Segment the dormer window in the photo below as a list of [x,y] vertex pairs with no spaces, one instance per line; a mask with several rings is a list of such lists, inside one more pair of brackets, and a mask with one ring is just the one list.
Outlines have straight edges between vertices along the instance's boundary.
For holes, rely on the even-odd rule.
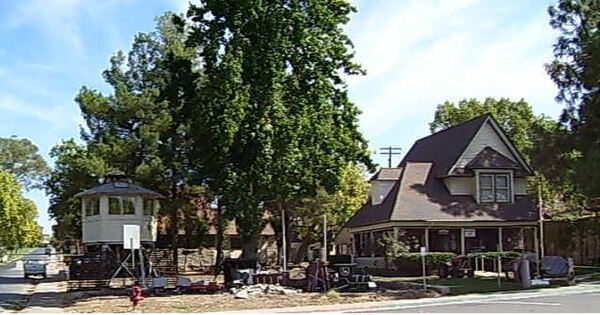
[[511,202],[511,195],[510,174],[506,173],[479,173],[479,199],[481,203],[506,202]]

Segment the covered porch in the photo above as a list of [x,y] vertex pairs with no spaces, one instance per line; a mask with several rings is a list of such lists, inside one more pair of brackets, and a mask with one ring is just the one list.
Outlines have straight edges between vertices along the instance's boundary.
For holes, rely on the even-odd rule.
[[539,244],[537,223],[521,224],[511,224],[503,223],[494,225],[490,224],[466,224],[448,223],[446,224],[429,224],[425,226],[390,226],[360,231],[351,231],[352,235],[351,240],[352,255],[357,265],[377,268],[383,263],[384,250],[377,240],[385,233],[390,232],[397,233],[409,247],[410,252],[419,252],[421,247],[425,247],[428,252],[450,252],[459,255],[482,252],[509,252],[530,253],[539,258]]

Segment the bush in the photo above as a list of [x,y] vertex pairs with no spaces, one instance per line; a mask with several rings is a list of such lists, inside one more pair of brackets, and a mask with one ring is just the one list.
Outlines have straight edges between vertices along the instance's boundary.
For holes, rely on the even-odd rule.
[[[422,274],[421,256],[420,253],[404,253],[394,260],[394,264],[397,270],[396,273],[402,276],[417,276]],[[425,259],[426,263],[426,270],[428,275],[435,274],[438,268],[437,268],[440,263],[445,263],[450,262],[452,258],[456,256],[456,254],[447,252],[433,252],[427,254]]]
[[488,252],[474,253],[468,254],[469,259],[470,258],[481,258],[481,257],[490,259],[493,258],[499,258],[497,257],[514,259],[520,257],[522,254],[518,252],[512,252],[508,251],[506,252]]
[[[456,256],[456,253],[446,252],[432,252],[427,254],[425,258],[426,262],[426,265],[437,265],[441,263],[447,263],[451,262],[452,258]],[[412,261],[420,263],[421,261],[421,253],[405,253],[400,255],[397,259],[407,261]]]

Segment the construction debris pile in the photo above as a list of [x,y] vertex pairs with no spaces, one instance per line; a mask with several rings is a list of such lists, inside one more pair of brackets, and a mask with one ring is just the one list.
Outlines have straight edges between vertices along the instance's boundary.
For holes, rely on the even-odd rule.
[[247,285],[240,287],[235,287],[230,289],[230,293],[234,295],[236,299],[237,298],[242,299],[246,299],[251,296],[266,295],[281,295],[301,293],[303,291],[284,287],[279,285],[267,284],[256,284],[254,285]]

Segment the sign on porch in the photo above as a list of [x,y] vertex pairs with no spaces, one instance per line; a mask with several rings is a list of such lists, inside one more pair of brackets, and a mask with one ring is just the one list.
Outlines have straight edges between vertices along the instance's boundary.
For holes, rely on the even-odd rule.
[[467,237],[471,237],[469,238],[476,237],[476,230],[474,229],[464,229],[464,236]]

